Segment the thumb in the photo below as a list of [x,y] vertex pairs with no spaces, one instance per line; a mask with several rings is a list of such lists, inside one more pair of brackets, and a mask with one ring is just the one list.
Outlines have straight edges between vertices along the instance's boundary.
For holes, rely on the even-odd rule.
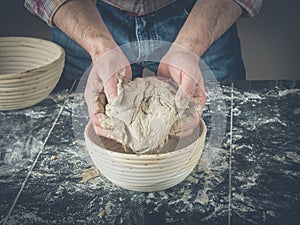
[[175,99],[175,103],[177,107],[181,109],[185,109],[187,108],[191,98],[182,88],[180,85],[179,88],[176,94]]
[[190,76],[185,73],[183,74],[182,75],[182,80],[180,84],[179,85],[179,89],[176,94],[176,105],[181,108],[187,108],[188,104],[192,97],[195,89],[196,87],[196,83]]
[[111,76],[107,81],[104,86],[104,91],[106,95],[107,99],[109,103],[113,102],[118,96],[117,87],[117,81],[115,76]]
[[89,74],[86,87],[84,93],[84,97],[88,107],[88,110],[90,118],[92,119],[93,115],[97,112],[96,104],[99,93],[99,92],[103,91],[103,86],[102,82],[98,76],[94,73],[94,70],[91,70],[90,74]]
[[[116,74],[115,74],[108,79],[104,85],[104,91],[106,95],[108,102],[110,103],[114,102],[121,93],[119,93],[120,91],[119,87],[118,89],[118,84],[131,81],[132,77],[132,71],[130,66],[127,66],[121,70]],[[119,100],[121,101],[120,97]]]

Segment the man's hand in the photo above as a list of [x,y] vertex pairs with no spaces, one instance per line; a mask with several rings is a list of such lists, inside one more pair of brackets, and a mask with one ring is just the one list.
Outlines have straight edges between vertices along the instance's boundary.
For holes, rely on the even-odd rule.
[[108,137],[117,140],[120,138],[115,131],[115,127],[112,120],[105,115],[105,106],[107,103],[107,101],[112,102],[115,100],[118,94],[117,91],[117,84],[119,79],[121,79],[125,82],[130,81],[132,77],[131,68],[129,62],[123,53],[120,48],[116,48],[107,52],[103,55],[97,58],[94,63],[88,78],[87,85],[85,91],[85,98],[88,108],[89,115],[95,131],[97,135]]
[[177,93],[179,101],[177,104],[183,107],[189,102],[190,98],[194,104],[197,113],[192,114],[183,116],[181,123],[181,130],[176,132],[176,136],[186,136],[192,133],[194,129],[199,123],[199,121],[202,115],[202,111],[205,105],[206,97],[203,78],[198,64],[199,57],[192,52],[190,52],[174,44],[167,53],[162,59],[158,68],[158,76],[166,78],[171,78],[179,85],[179,89]]
[[129,62],[123,53],[118,47],[104,22],[95,5],[94,1],[79,0],[77,1],[67,1],[61,5],[53,17],[54,24],[86,50],[92,58],[93,66],[89,76],[85,92],[85,98],[88,108],[90,119],[94,126],[95,132],[99,135],[116,139],[120,138],[120,129],[117,128],[123,125],[117,122],[118,126],[113,126],[116,122],[110,119],[104,114],[106,101],[113,101],[117,95],[117,81],[121,72],[125,70],[125,75],[122,80],[131,80],[131,70]]
[[198,63],[199,57],[201,57],[211,45],[217,39],[239,18],[242,13],[242,9],[235,1],[229,0],[202,0],[196,2],[173,44],[170,49],[161,61],[158,70],[158,75],[168,78],[171,78],[178,83],[180,88],[178,94],[186,95],[194,98],[195,106],[199,106],[197,115],[188,116],[183,118],[183,129],[178,134],[182,136],[190,134],[198,123],[201,116],[202,110],[206,102],[206,98],[204,88],[204,83]]

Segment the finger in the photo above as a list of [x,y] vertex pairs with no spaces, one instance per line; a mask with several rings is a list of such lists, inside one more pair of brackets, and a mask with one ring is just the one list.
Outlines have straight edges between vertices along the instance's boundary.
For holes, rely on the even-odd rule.
[[183,118],[182,123],[181,121],[182,125],[181,127],[183,128],[180,130],[186,130],[193,129],[198,126],[200,119],[200,118],[197,112],[195,111],[193,111],[191,112]]
[[92,122],[95,133],[99,136],[107,137],[106,132],[107,134],[108,130],[103,128],[102,126],[101,128],[101,123],[99,113],[98,114],[94,114],[92,118],[91,117],[91,122]]
[[112,134],[112,129],[107,129],[110,128],[109,126],[105,127],[101,126],[102,123],[104,126],[108,124],[105,123],[106,118],[107,120],[108,118],[105,114],[101,113],[96,113],[98,114],[94,114],[91,121],[93,125],[95,133],[100,136],[107,137],[114,137],[113,132]]
[[107,100],[104,92],[100,92],[98,96],[95,109],[95,113],[105,113],[105,105],[107,104]]
[[130,82],[132,79],[132,71],[131,66],[127,66],[125,69],[125,76],[123,77],[123,81],[126,82]]
[[205,105],[206,101],[206,97],[205,95],[201,97],[196,97],[193,99],[194,107],[195,110],[198,114],[200,118],[201,118]]
[[183,74],[181,69],[173,66],[169,66],[168,69],[169,67],[169,73],[172,75],[170,75],[175,82],[180,86],[182,85],[182,82],[184,74]]
[[127,142],[127,138],[125,135],[125,124],[120,121],[115,119],[110,118],[104,114],[103,113],[99,113],[94,115],[92,123],[96,134],[100,136],[101,136],[115,140],[118,142],[122,143],[126,143]]
[[189,111],[184,113],[174,125],[172,128],[171,132],[171,136],[176,137],[182,136],[182,135],[186,133],[186,135],[190,133],[189,130],[193,130],[192,131],[199,125],[200,117],[199,117],[197,112],[193,110],[190,109]]
[[192,128],[192,129],[181,131],[178,133],[177,132],[176,138],[186,137],[187,136],[191,135],[194,131],[195,128]]
[[109,80],[108,79],[104,86],[104,91],[106,95],[108,102],[113,102],[117,97],[118,96],[117,91],[117,83],[116,76],[111,76]]
[[181,87],[183,91],[190,96],[193,96],[194,95],[195,87],[196,89],[196,84],[197,84],[193,78],[193,77],[186,73],[182,72],[182,76],[181,74],[182,79],[180,87]]
[[179,79],[182,81],[179,83],[179,88],[176,94],[176,103],[177,107],[182,108],[187,108],[188,104],[190,101],[193,95],[195,87],[196,87],[195,81],[188,76],[189,75],[183,74],[182,75],[182,71]]
[[199,84],[196,84],[193,95],[193,97],[206,97],[206,95],[204,85],[202,85],[198,83]]
[[126,66],[128,67],[123,68],[117,72],[117,74],[112,75],[104,84],[104,89],[108,102],[113,102],[118,96],[118,88],[117,88],[119,80],[121,82],[128,82],[132,80],[132,71],[130,66]]
[[178,134],[185,133],[189,130],[193,130],[198,126],[200,119],[199,114],[194,111],[191,112],[191,113],[184,115],[180,121],[180,125],[178,131],[176,131],[174,132]]
[[184,137],[190,135],[194,132],[195,128],[190,128],[192,129],[183,130],[179,130],[175,132],[173,132],[168,136],[171,138],[179,138]]
[[201,98],[206,99],[206,95],[204,81],[202,74],[200,69],[198,70],[199,74],[198,76],[199,80],[194,90],[194,97],[203,97]]
[[99,126],[93,125],[94,130],[97,135],[100,136],[116,140],[117,138],[115,134],[112,130],[104,129],[103,128]]
[[170,73],[168,69],[168,65],[165,63],[161,62],[158,67],[157,75],[158,77],[162,77],[168,79],[172,78],[171,77]]
[[194,94],[194,98],[193,101],[195,109],[198,113],[201,118],[202,114],[202,113],[206,103],[206,94],[204,89],[204,85],[198,84],[197,84],[195,88]]
[[93,126],[95,133],[99,136],[105,136],[105,134],[102,127],[101,127],[97,125],[93,124]]
[[94,72],[93,74],[93,70],[92,70],[88,77],[87,84],[86,86],[84,95],[86,103],[87,103],[89,115],[90,117],[90,119],[95,112],[96,110],[96,104],[99,92],[100,91],[103,89],[102,81],[100,79]]
[[91,121],[94,126],[102,127],[101,126],[99,115],[101,113],[94,113],[91,117]]

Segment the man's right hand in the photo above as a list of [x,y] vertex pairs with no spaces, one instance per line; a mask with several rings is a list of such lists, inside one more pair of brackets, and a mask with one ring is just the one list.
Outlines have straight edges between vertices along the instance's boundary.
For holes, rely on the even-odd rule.
[[132,78],[132,74],[130,64],[128,60],[122,51],[118,47],[104,53],[104,54],[98,57],[93,57],[93,66],[90,72],[85,90],[85,98],[88,108],[89,115],[95,131],[97,135],[103,136],[115,139],[117,140],[119,137],[114,131],[114,126],[110,126],[113,122],[105,114],[105,106],[107,102],[113,102],[116,98],[118,94],[117,91],[117,84],[119,79],[123,79],[123,82],[129,82]]

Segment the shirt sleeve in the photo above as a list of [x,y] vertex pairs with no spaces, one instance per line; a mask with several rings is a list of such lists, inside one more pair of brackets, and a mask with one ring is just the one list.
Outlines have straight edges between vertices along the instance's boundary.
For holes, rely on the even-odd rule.
[[254,17],[260,10],[262,6],[263,0],[234,0],[236,3],[240,5],[243,10],[243,12],[242,16],[247,17]]
[[59,8],[59,7],[67,1],[69,0],[25,0],[24,3],[24,5],[31,13],[36,15],[46,22],[49,26],[53,27],[54,26],[53,21],[53,17],[55,13]]

